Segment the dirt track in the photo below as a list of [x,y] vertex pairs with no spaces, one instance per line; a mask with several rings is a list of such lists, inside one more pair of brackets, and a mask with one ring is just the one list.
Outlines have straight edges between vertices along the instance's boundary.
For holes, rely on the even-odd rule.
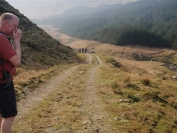
[[[19,102],[18,105],[19,114],[16,119],[15,123],[18,125],[23,125],[23,118],[28,115],[32,109],[38,107],[38,104],[48,95],[57,89],[58,87],[64,80],[72,75],[74,71],[75,71],[80,67],[83,65],[90,66],[88,72],[89,70],[89,76],[87,77],[87,81],[84,90],[84,98],[82,102],[82,108],[79,108],[79,110],[83,110],[84,114],[86,114],[83,119],[85,119],[84,120],[83,124],[85,128],[81,127],[81,129],[79,129],[78,128],[77,133],[117,133],[116,129],[113,129],[109,124],[111,120],[110,116],[106,112],[104,108],[104,104],[102,102],[100,98],[97,94],[98,91],[95,85],[94,79],[98,69],[102,66],[102,63],[100,59],[97,55],[88,53],[84,55],[86,55],[87,62],[88,63],[75,66],[72,67],[62,72],[62,74],[58,75],[47,83],[34,90],[37,90],[31,93],[24,99]],[[56,133],[64,132],[68,133],[69,132],[76,133],[76,131],[72,130],[68,131],[69,130],[61,131],[57,130],[59,131],[55,131]],[[96,60],[97,64],[95,65],[92,64],[93,60]],[[41,131],[45,130],[45,133],[46,133],[46,129],[44,127]],[[29,133],[33,132],[33,129],[32,131],[28,131]],[[55,132],[53,131],[55,130],[50,131],[48,132]]]
[[63,74],[59,75],[54,78],[53,78],[47,83],[43,85],[38,88],[34,89],[37,91],[34,91],[28,94],[25,99],[23,99],[19,102],[18,103],[18,111],[19,113],[16,119],[17,121],[24,115],[28,114],[28,112],[36,106],[37,106],[37,104],[45,98],[48,94],[57,89],[57,85],[59,84],[69,76],[71,75],[74,70],[75,70],[80,66],[75,66],[71,68],[64,71]]

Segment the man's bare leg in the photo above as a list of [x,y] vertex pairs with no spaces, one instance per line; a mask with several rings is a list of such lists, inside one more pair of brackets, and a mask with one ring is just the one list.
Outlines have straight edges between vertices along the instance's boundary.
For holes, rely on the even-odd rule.
[[2,117],[0,113],[0,127],[2,122]]
[[1,133],[10,133],[12,125],[13,122],[15,117],[10,117],[8,118],[0,118],[2,119],[1,126]]

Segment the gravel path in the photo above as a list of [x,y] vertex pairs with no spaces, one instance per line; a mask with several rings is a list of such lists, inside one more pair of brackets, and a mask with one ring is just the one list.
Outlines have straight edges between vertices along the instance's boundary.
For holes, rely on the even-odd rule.
[[[90,71],[89,74],[87,82],[85,88],[84,87],[85,98],[82,105],[82,110],[87,114],[84,122],[85,128],[83,132],[83,130],[78,132],[79,133],[117,133],[116,129],[113,129],[109,123],[111,122],[111,118],[106,111],[105,112],[104,105],[98,95],[98,91],[95,85],[95,81],[94,80],[97,73],[97,71],[102,65],[102,63],[100,59],[97,55],[93,54],[88,54],[87,52],[86,57],[88,65],[92,65],[93,56],[97,60],[97,64],[92,66],[89,71]],[[49,94],[57,89],[58,89],[59,84],[63,81],[68,77],[71,76],[74,71],[81,65],[77,65],[70,68],[64,71],[60,74],[54,78],[50,80],[46,84],[42,85],[35,91],[27,95],[27,97],[18,102],[18,106],[19,114],[16,118],[15,120],[17,121],[24,118],[22,117],[29,113],[30,110],[37,106],[39,102],[40,102]]]
[[48,83],[41,86],[37,89],[36,90],[38,91],[34,91],[28,94],[26,98],[21,100],[22,101],[19,101],[17,105],[18,109],[18,113],[19,112],[15,120],[17,120],[23,117],[23,115],[27,114],[31,108],[32,110],[42,99],[43,101],[43,98],[53,91],[57,89],[58,89],[58,84],[59,84],[65,79],[71,75],[73,71],[75,71],[79,66],[80,65],[76,66],[75,66],[67,70],[66,70],[61,74],[50,80],[49,81]]
[[85,122],[85,123],[87,127],[85,131],[85,133],[117,133],[117,131],[113,131],[113,130],[109,124],[109,123],[111,120],[106,112],[104,108],[104,105],[101,100],[97,93],[98,93],[98,91],[95,85],[95,80],[94,82],[95,76],[96,72],[97,74],[97,69],[102,66],[102,63],[100,59],[97,55],[93,55],[96,57],[98,64],[90,70],[90,72],[89,76],[88,81],[85,88],[85,99],[83,103],[84,107],[83,107],[86,112],[87,115],[88,113],[87,119]]

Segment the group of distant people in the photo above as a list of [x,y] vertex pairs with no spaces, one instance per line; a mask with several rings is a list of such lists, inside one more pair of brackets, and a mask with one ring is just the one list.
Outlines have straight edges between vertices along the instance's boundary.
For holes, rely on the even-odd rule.
[[87,53],[87,48],[79,48],[78,51],[80,53]]

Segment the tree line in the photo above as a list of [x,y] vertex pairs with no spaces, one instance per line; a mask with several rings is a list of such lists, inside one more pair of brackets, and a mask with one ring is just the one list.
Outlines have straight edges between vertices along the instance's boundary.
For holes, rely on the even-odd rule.
[[[154,0],[141,0],[139,1],[130,3],[123,5],[121,4],[105,6],[101,6],[93,9],[93,8],[76,7],[71,9],[59,16],[52,16],[42,21],[34,20],[37,23],[50,24],[56,27],[60,28],[59,31],[69,35],[75,37],[83,39],[92,40],[98,41],[104,43],[110,43],[116,45],[140,45],[152,47],[166,47],[170,48],[177,49],[177,23],[176,25],[177,19],[177,0],[160,0],[162,1]],[[72,13],[72,15],[68,14]]]

